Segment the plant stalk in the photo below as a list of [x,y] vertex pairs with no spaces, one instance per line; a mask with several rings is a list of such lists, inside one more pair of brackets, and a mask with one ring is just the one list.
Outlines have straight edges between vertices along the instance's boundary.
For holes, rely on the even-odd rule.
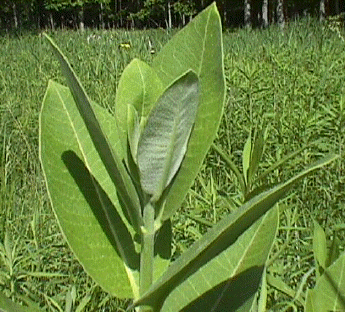
[[[144,226],[142,229],[142,234],[141,240],[142,246],[140,262],[140,279],[139,288],[140,295],[142,295],[149,289],[152,284],[153,280],[153,274],[154,252],[154,240],[155,236],[154,221],[155,211],[153,206],[150,201],[144,208],[143,218],[144,220]],[[153,311],[147,307],[143,307],[139,309],[141,312],[146,311]]]

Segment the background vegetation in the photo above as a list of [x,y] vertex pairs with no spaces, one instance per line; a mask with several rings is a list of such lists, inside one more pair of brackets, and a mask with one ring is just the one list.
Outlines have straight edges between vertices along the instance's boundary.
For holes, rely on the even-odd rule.
[[[335,24],[322,24],[309,18],[287,24],[284,31],[274,26],[264,30],[239,30],[224,32],[224,46],[227,87],[227,103],[216,143],[231,155],[240,168],[243,147],[251,128],[266,126],[266,146],[259,173],[289,153],[302,149],[293,159],[267,177],[267,182],[283,181],[315,159],[331,151],[344,155],[345,141],[345,99],[344,70],[345,66],[344,31]],[[38,157],[38,116],[48,79],[64,82],[58,64],[44,39],[34,34],[21,35],[5,34],[0,37],[0,291],[18,302],[25,295],[48,311],[123,311],[128,303],[112,298],[101,290],[85,273],[65,243],[49,204]],[[272,311],[303,311],[306,287],[314,287],[316,273],[312,249],[313,219],[317,220],[326,232],[328,240],[335,239],[340,241],[338,252],[344,251],[345,209],[345,157],[305,181],[280,204],[281,225],[267,269],[268,293],[268,308]],[[135,56],[149,62],[176,30],[119,31],[87,30],[79,32],[65,30],[53,31],[50,34],[67,55],[92,99],[112,111],[115,97],[117,83],[124,68]],[[235,209],[242,200],[238,182],[217,153],[211,150],[201,172],[174,220],[174,251],[176,256],[182,252],[214,223]]]
[[[60,27],[75,28],[93,27],[102,28],[146,28],[157,27],[170,28],[185,25],[189,20],[212,2],[213,0],[96,0],[3,0],[0,4],[0,28],[7,30],[25,28],[35,29]],[[252,0],[216,0],[221,16],[224,27],[235,27],[246,25],[260,26],[265,27],[276,22],[282,23],[286,20],[293,19],[307,15],[323,18],[330,15],[336,15],[345,10],[345,2],[338,0]]]

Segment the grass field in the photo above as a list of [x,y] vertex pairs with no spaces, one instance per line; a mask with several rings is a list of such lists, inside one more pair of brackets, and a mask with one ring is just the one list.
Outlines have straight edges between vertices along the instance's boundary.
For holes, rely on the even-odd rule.
[[[290,23],[283,32],[274,27],[264,30],[224,31],[224,56],[227,87],[227,102],[216,143],[231,155],[233,161],[240,167],[243,147],[251,128],[265,127],[267,139],[259,173],[288,154],[301,149],[299,153],[283,166],[276,169],[266,178],[265,183],[274,183],[285,180],[314,160],[330,152],[343,154],[341,159],[304,181],[280,204],[281,223],[267,271],[268,291],[267,311],[302,311],[306,288],[315,284],[315,263],[312,250],[313,219],[317,220],[331,240],[335,235],[338,240],[344,242],[345,224],[345,49],[344,34],[322,26],[310,19]],[[1,35],[0,40],[0,290],[16,301],[25,295],[46,311],[124,311],[127,303],[116,299],[103,292],[86,274],[69,249],[59,229],[49,204],[38,156],[38,115],[49,78],[64,83],[59,67],[46,42],[39,34],[26,33],[18,35]],[[50,34],[68,57],[91,98],[112,112],[118,80],[125,66],[135,57],[148,62],[154,57],[150,50],[149,40],[153,45],[156,53],[173,34],[160,29],[141,31],[88,31],[83,32],[59,31]],[[238,181],[216,152],[211,150],[193,187],[180,210],[173,219],[175,256],[182,252],[214,223],[237,207],[242,200]],[[130,43],[130,48],[120,47],[120,43]],[[344,251],[344,243],[339,248]]]

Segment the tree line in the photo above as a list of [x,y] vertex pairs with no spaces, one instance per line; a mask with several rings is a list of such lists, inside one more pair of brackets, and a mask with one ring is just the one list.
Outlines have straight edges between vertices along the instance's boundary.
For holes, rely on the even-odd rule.
[[[143,28],[160,27],[167,28],[183,26],[192,18],[214,0],[100,0],[2,0],[0,4],[0,28],[8,30],[26,28],[78,28],[82,29],[86,27],[107,28]],[[224,27],[236,27],[240,26],[253,27],[265,27],[276,22],[283,27],[286,20],[307,15],[316,16],[323,19],[330,15],[338,15],[345,10],[344,0],[220,0],[216,0]]]

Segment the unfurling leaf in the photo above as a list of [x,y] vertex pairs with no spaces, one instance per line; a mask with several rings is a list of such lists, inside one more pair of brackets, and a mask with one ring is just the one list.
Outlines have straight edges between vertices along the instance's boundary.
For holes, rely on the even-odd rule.
[[180,166],[187,149],[188,140],[195,120],[198,104],[198,95],[199,91],[197,75],[193,71],[189,71],[170,85],[160,98],[150,114],[145,127],[139,140],[137,160],[140,172],[141,184],[144,191],[148,194],[153,196],[153,202],[159,199],[163,191],[171,181],[178,170]]

